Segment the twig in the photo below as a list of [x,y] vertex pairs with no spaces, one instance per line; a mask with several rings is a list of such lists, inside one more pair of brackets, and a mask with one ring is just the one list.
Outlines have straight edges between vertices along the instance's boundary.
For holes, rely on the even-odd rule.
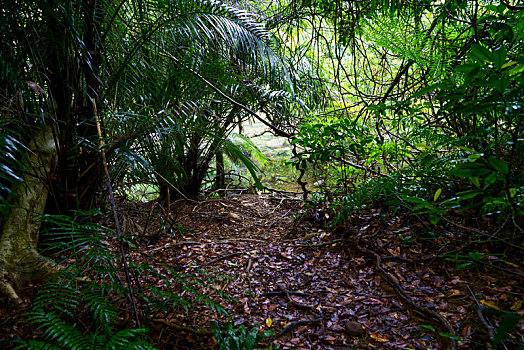
[[490,340],[493,341],[494,337],[494,329],[492,325],[487,321],[482,313],[481,306],[479,302],[470,287],[466,282],[466,286],[478,307],[477,312],[477,314],[481,322],[486,329],[488,333]]
[[350,241],[347,239],[336,239],[331,241],[317,244],[302,244],[298,246],[301,247],[305,247],[303,248],[314,247],[319,247],[334,244],[339,242]]
[[224,256],[219,257],[208,262],[202,265],[201,266],[201,267],[205,267],[206,266],[217,262],[223,260],[233,257],[241,255],[241,252],[237,252],[237,253],[228,254]]
[[219,244],[230,244],[239,241],[243,241],[252,242],[263,243],[268,241],[266,240],[259,239],[241,238],[231,238],[225,240],[214,242],[212,243]]
[[[471,227],[467,227],[453,221],[443,216],[439,216],[447,222],[453,225],[462,229],[476,233],[485,237],[491,237],[491,235],[487,233]],[[524,250],[523,249],[522,247],[512,243],[508,242],[504,239],[497,239],[497,241],[501,241],[510,246],[516,248],[520,250]]]
[[160,247],[154,248],[147,251],[144,253],[148,254],[161,250],[167,249],[173,247],[183,245],[197,245],[206,244],[206,242],[189,241],[186,241],[182,242],[177,242],[166,244]]
[[272,227],[275,223],[279,221],[285,217],[293,210],[297,207],[300,202],[297,203],[285,213],[281,216],[277,218],[277,219],[271,222],[267,225],[264,227],[268,228]]
[[[291,295],[303,297],[313,297],[313,295],[312,294],[299,292],[289,291],[289,295]],[[270,291],[272,292],[268,292],[261,295],[265,297],[280,295],[284,295],[286,294],[282,291]]]
[[268,190],[267,191],[281,194],[288,195],[303,195],[303,192],[299,192],[280,190],[276,189],[268,187],[269,186],[264,186],[264,190]]

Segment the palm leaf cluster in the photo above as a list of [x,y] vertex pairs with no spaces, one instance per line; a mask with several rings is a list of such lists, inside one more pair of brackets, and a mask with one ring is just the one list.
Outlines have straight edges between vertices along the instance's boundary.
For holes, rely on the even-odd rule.
[[[227,141],[227,137],[237,125],[248,118],[249,114],[224,99],[224,95],[256,111],[261,104],[262,96],[256,86],[269,84],[272,88],[289,90],[292,85],[283,60],[278,56],[273,38],[255,19],[252,14],[217,1],[168,1],[146,4],[140,10],[127,3],[121,21],[122,31],[112,31],[105,50],[111,53],[103,72],[109,76],[106,100],[110,112],[105,117],[115,134],[124,136],[119,138],[118,153],[122,156],[115,160],[119,178],[156,178],[163,198],[169,190],[171,197],[194,195],[200,190],[214,156],[219,152],[235,153],[236,145]],[[254,172],[254,164],[246,157],[233,157],[244,162]]]

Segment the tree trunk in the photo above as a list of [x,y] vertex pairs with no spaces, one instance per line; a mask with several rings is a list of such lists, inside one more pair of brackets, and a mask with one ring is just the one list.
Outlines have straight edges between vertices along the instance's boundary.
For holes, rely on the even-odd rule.
[[26,155],[27,171],[23,176],[23,181],[15,185],[13,192],[13,205],[4,223],[0,240],[0,294],[17,303],[23,303],[17,292],[28,282],[45,279],[50,276],[56,271],[54,264],[37,252],[38,233],[41,219],[49,192],[47,182],[56,162],[56,147],[51,126],[48,125],[37,132],[34,139],[29,146],[30,152]]

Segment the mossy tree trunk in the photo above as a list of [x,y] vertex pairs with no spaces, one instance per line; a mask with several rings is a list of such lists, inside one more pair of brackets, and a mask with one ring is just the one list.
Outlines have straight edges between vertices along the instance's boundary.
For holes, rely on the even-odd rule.
[[0,294],[19,305],[22,301],[18,294],[21,288],[29,282],[45,279],[53,274],[56,270],[53,263],[38,253],[37,248],[40,219],[44,209],[49,192],[49,176],[52,172],[56,161],[56,147],[51,126],[47,126],[38,131],[29,146],[29,151],[26,158],[26,170],[23,176],[23,181],[16,184],[12,194],[13,204],[10,212],[4,221],[0,239]]

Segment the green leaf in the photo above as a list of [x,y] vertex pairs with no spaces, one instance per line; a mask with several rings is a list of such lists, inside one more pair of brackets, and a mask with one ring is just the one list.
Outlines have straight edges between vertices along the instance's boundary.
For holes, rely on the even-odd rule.
[[492,171],[484,166],[486,165],[479,162],[474,162],[472,163],[465,163],[459,164],[453,169],[449,172],[452,176],[468,178],[473,177],[478,177],[482,176],[487,175]]
[[506,78],[503,77],[503,78],[498,79],[493,81],[492,84],[496,91],[497,91],[502,94],[509,85],[510,81]]
[[520,319],[519,315],[515,314],[504,314],[500,323],[496,330],[494,337],[494,342],[493,346],[496,348],[507,336],[516,326]]
[[507,51],[505,47],[501,45],[501,47],[494,51],[493,53],[493,57],[494,67],[497,69],[501,69],[505,62],[507,57]]
[[436,202],[440,196],[442,192],[442,188],[440,188],[435,192],[434,196],[433,200],[435,201],[433,202]]
[[442,336],[453,340],[460,341],[462,340],[462,338],[458,336],[445,332],[440,332],[442,333],[438,333]]
[[468,56],[480,62],[492,62],[493,60],[493,55],[491,51],[480,45],[475,43],[471,45],[470,51],[468,52]]
[[432,225],[437,225],[441,220],[442,219],[441,216],[431,214],[429,220],[430,220],[430,223],[434,224]]
[[462,195],[458,196],[458,200],[461,201],[462,201],[474,198],[481,194],[481,192],[477,191],[465,191],[467,192],[463,192]]
[[419,325],[419,328],[425,330],[427,330],[435,332],[435,328],[433,326],[429,325]]
[[470,252],[468,255],[470,258],[476,261],[478,261],[484,258],[485,255],[483,253],[475,252]]
[[461,270],[474,264],[472,263],[474,262],[467,261],[469,262],[465,262],[457,265],[457,270]]
[[505,175],[507,175],[509,172],[509,167],[507,163],[499,159],[494,158],[490,158],[488,162],[489,162],[489,164],[499,172]]
[[403,195],[402,194],[401,198],[406,201],[412,203],[427,203],[427,201],[426,200],[421,198],[409,196]]
[[456,72],[461,72],[465,74],[468,74],[472,72],[477,71],[481,68],[481,65],[478,63],[466,63],[458,66],[455,69]]
[[490,186],[495,183],[500,175],[495,172],[493,172],[487,176],[484,180],[484,189],[488,188]]

